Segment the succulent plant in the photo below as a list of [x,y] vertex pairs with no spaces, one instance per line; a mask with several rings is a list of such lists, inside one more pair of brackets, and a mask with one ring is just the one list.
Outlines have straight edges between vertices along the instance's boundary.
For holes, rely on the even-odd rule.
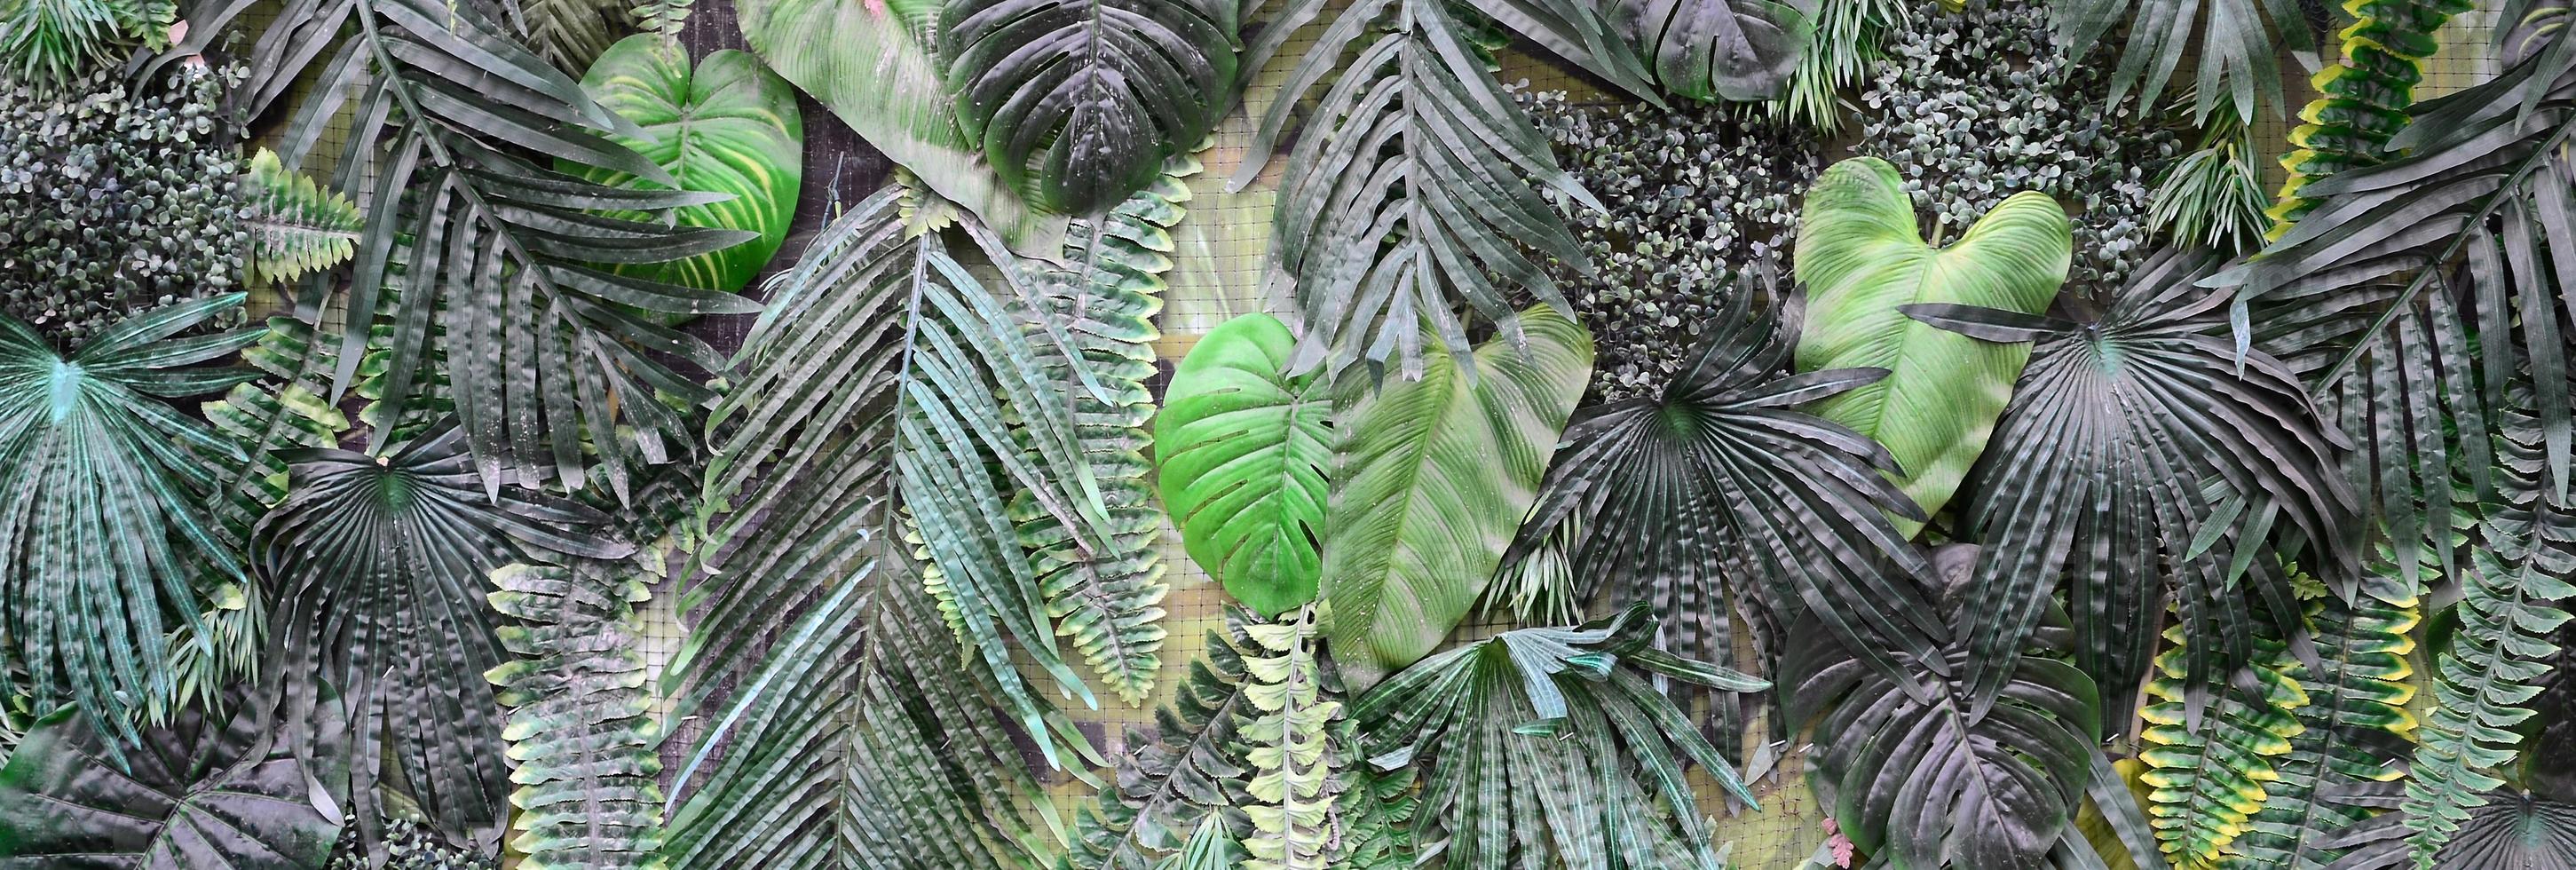
[[1588,277],[1567,264],[1551,263],[1551,273],[1595,337],[1597,357],[1588,404],[1655,394],[1700,348],[1707,320],[1722,310],[1739,273],[1759,262],[1786,274],[1801,193],[1820,171],[1821,155],[1813,133],[1803,126],[1720,105],[1677,102],[1671,107],[1575,107],[1561,91],[1518,95],[1569,171],[1607,208],[1606,212],[1566,205],[1575,236],[1597,271]]
[[2071,58],[2052,46],[2043,5],[2005,3],[1953,15],[1916,15],[1889,34],[1884,57],[1862,95],[1864,122],[1858,153],[1880,157],[1899,168],[1916,209],[1938,225],[1926,228],[1928,238],[1953,238],[2012,192],[2035,189],[2056,199],[2073,217],[2074,259],[2070,288],[2097,293],[2116,288],[2152,250],[2148,217],[2153,181],[2181,149],[2175,133],[2131,106],[2104,107],[2082,96],[2109,93],[2109,59]]
[[58,97],[24,86],[0,86],[0,310],[35,327],[59,346],[70,346],[131,311],[237,290],[247,238],[238,182],[243,173],[234,130],[217,116],[221,95],[240,79],[240,72],[186,63],[174,64],[158,86],[133,87],[112,72],[93,72]]

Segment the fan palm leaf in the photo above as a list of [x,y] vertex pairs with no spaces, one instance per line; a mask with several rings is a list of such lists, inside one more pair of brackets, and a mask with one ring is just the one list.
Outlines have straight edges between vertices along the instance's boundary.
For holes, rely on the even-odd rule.
[[223,391],[259,375],[254,369],[198,365],[230,356],[263,336],[256,328],[173,339],[240,305],[244,296],[236,293],[136,313],[67,355],[57,351],[25,323],[0,317],[0,485],[8,495],[8,508],[0,513],[0,634],[30,683],[0,687],[31,694],[40,710],[75,704],[88,725],[103,729],[101,748],[112,757],[139,737],[133,724],[148,709],[164,709],[180,694],[173,634],[192,638],[213,656],[205,611],[251,584],[211,503],[220,501],[222,471],[247,461],[240,449],[211,426],[184,415],[162,400]]
[[[2195,286],[2220,265],[2210,256],[2168,250],[2151,259],[2109,300],[2069,299],[2060,306],[2073,320],[1972,312],[1958,307],[1923,306],[1908,314],[1990,340],[2040,340],[1985,455],[1970,476],[1967,533],[1992,549],[1976,570],[1979,599],[2009,603],[1976,619],[1970,673],[1982,704],[1991,703],[2060,577],[2069,582],[2078,664],[2102,686],[2135,686],[2154,652],[2152,626],[2170,599],[2189,641],[2181,679],[2189,686],[2209,687],[2251,658],[2259,606],[2281,638],[2296,637],[2300,608],[2278,556],[2309,552],[2319,574],[2349,591],[2359,576],[2353,497],[2336,469],[2338,446],[2322,428],[2302,386],[2279,362],[2256,353],[2237,362],[2215,316],[2229,296]],[[2103,697],[2105,719],[2123,722],[2133,703],[2125,691]]]
[[[1948,630],[1905,577],[1923,575],[1929,567],[1891,524],[1889,514],[1920,516],[1911,501],[1880,473],[1895,464],[1879,443],[1797,408],[1885,377],[1880,369],[1839,369],[1783,377],[1800,315],[1794,302],[1778,313],[1753,308],[1758,289],[1747,281],[1712,321],[1701,358],[1658,397],[1587,409],[1571,427],[1501,568],[1511,572],[1553,545],[1563,547],[1567,573],[1592,585],[1582,592],[1620,604],[1647,602],[1673,615],[1663,626],[1665,644],[1675,653],[1751,671],[1739,658],[1731,618],[1761,626],[1771,614],[1816,613],[1837,639],[1906,686],[1902,655],[1945,670],[1937,652]],[[1717,705],[1718,733],[1732,736],[1743,724],[1736,709]]]
[[[285,451],[292,482],[288,497],[259,522],[252,548],[262,577],[278,589],[280,605],[272,615],[269,652],[283,716],[297,722],[336,704],[349,718],[352,737],[351,813],[360,835],[380,849],[378,787],[390,762],[429,821],[453,838],[496,854],[509,777],[503,757],[501,712],[484,674],[506,659],[485,601],[488,573],[510,562],[541,558],[620,558],[632,547],[584,532],[608,517],[578,504],[511,489],[495,500],[484,490],[462,430],[444,423],[419,439],[375,456],[328,447]],[[316,685],[338,687],[339,699],[319,697]],[[311,760],[320,749],[303,744],[296,757]]]
[[1481,870],[1541,865],[1593,870],[1612,868],[1722,868],[1682,764],[1702,764],[1730,794],[1750,805],[1758,803],[1734,770],[1654,685],[1665,679],[1732,691],[1760,691],[1769,684],[1713,665],[1682,659],[1652,648],[1656,620],[1641,603],[1613,617],[1576,627],[1518,629],[1423,660],[1358,698],[1352,708],[1370,762],[1385,771],[1412,764],[1424,777],[1415,831],[1450,869]]

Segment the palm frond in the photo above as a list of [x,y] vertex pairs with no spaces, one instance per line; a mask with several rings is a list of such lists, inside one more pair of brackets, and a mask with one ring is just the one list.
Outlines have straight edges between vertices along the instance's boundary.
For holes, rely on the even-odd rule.
[[[1078,220],[1069,228],[1064,268],[1044,267],[1030,283],[1035,313],[1070,341],[1061,347],[1044,340],[1035,343],[1041,366],[1059,384],[1075,384],[1085,368],[1106,396],[1078,392],[1071,397],[1076,443],[1105,504],[1110,534],[1100,551],[1081,553],[1082,536],[1069,529],[1028,490],[1014,495],[1010,511],[1039,571],[1060,630],[1107,686],[1130,705],[1143,702],[1161,669],[1163,576],[1167,569],[1157,547],[1164,514],[1154,506],[1146,453],[1157,408],[1149,382],[1158,372],[1153,344],[1161,336],[1154,324],[1174,248],[1169,230],[1182,219],[1190,194],[1184,179],[1201,171],[1196,160],[1185,155],[1171,159],[1155,181],[1096,219]],[[1077,369],[1063,357],[1066,350],[1080,355],[1086,366]]]
[[[622,494],[632,465],[658,463],[686,446],[691,428],[661,397],[688,406],[712,397],[674,363],[678,359],[712,371],[722,362],[702,340],[664,328],[650,316],[751,312],[755,305],[730,294],[616,275],[589,265],[666,261],[722,249],[750,238],[747,232],[674,226],[607,216],[702,204],[722,195],[604,187],[540,167],[519,156],[534,152],[673,184],[655,164],[597,134],[637,132],[584,94],[575,81],[526,49],[489,3],[428,0],[295,0],[283,6],[249,51],[250,80],[231,96],[240,120],[285,114],[278,154],[286,170],[314,161],[324,130],[345,114],[350,120],[329,184],[352,199],[366,216],[342,306],[357,322],[392,298],[383,401],[387,417],[403,421],[428,398],[424,371],[439,370],[489,495],[509,483],[582,489],[596,476]],[[207,2],[193,14],[190,36],[160,60],[199,50],[232,27],[245,5]],[[356,385],[369,330],[352,327],[343,337],[333,381],[335,395]],[[290,113],[280,109],[291,86],[312,82]]]
[[[335,703],[349,716],[352,740],[351,815],[372,851],[381,848],[377,786],[390,762],[429,822],[451,838],[497,855],[509,776],[502,754],[502,717],[484,674],[506,659],[485,604],[487,574],[508,562],[567,556],[613,560],[632,547],[584,532],[607,517],[577,504],[512,489],[494,498],[483,487],[461,430],[448,423],[407,444],[373,456],[329,447],[283,451],[291,476],[290,495],[258,523],[252,547],[260,573],[279,593],[267,653],[285,718],[298,722]],[[336,701],[315,694],[325,683],[342,693]],[[319,750],[299,744],[296,757],[311,760]]]
[[[1407,380],[1421,377],[1425,323],[1456,358],[1472,352],[1459,308],[1472,308],[1515,343],[1522,341],[1513,298],[1522,291],[1559,311],[1571,310],[1540,266],[1549,258],[1578,265],[1588,263],[1544,191],[1598,210],[1601,205],[1556,163],[1545,138],[1495,82],[1486,50],[1474,42],[1457,6],[1436,0],[1365,0],[1339,12],[1304,56],[1264,118],[1252,154],[1229,184],[1238,191],[1260,172],[1293,113],[1313,104],[1286,165],[1274,227],[1274,280],[1290,282],[1306,329],[1291,371],[1341,370],[1363,359],[1378,367],[1394,359]],[[1558,0],[1491,0],[1513,14],[1496,16],[1523,35],[1636,94],[1651,95],[1631,49],[1611,43],[1598,14],[1589,5]],[[1255,68],[1325,5],[1324,0],[1299,0],[1283,11],[1246,56]]]
[[1687,2],[1652,2],[1648,0],[1618,0],[1608,14],[1649,62],[1656,82],[1670,93],[1697,100],[1765,101],[1780,98],[1814,46],[1815,31],[1810,8],[1768,0],[1691,0]]
[[620,37],[628,30],[636,15],[628,0],[517,0],[519,21],[529,50],[559,70],[570,72],[585,70]]
[[[2186,686],[2210,686],[2251,658],[2259,606],[2279,638],[2295,637],[2300,609],[2279,559],[2306,551],[2317,573],[2349,590],[2359,576],[2353,497],[2336,467],[2337,450],[2300,383],[2277,361],[2259,354],[2236,358],[2214,314],[2229,297],[2195,285],[2219,266],[2216,258],[2168,250],[2149,260],[2112,299],[2064,301],[2060,309],[2075,320],[1968,315],[1955,307],[1912,312],[1993,340],[2040,340],[1969,486],[1968,536],[1991,547],[1976,580],[1980,600],[2010,602],[1974,621],[1977,656],[1967,663],[1982,704],[1991,703],[2059,577],[2068,578],[2078,665],[2103,686],[2134,686],[2150,662],[2157,620],[2170,597],[2190,644],[2183,665]],[[2106,720],[2125,721],[2133,699],[2116,689],[2102,698]]]
[[[1026,317],[1025,287],[987,288],[931,232],[913,233],[903,219],[904,190],[891,186],[862,202],[819,234],[795,268],[773,279],[768,306],[735,359],[732,388],[708,417],[709,442],[715,446],[701,503],[702,555],[720,554],[723,571],[753,576],[836,576],[851,558],[876,558],[856,546],[858,530],[900,527],[925,559],[924,578],[948,623],[998,683],[1013,716],[1032,734],[1043,735],[1048,707],[1011,664],[1012,641],[1067,693],[1091,704],[1094,696],[1061,655],[1056,636],[1076,633],[1054,608],[1064,597],[1091,591],[1077,583],[1049,589],[1024,547],[1007,505],[1021,491],[1064,530],[1070,552],[1087,559],[1111,552],[1114,534],[1060,374],[1095,385],[1087,359],[1066,352],[1063,333]],[[725,595],[696,629],[721,645],[773,623],[795,597],[762,591]],[[754,526],[761,532],[726,550]],[[1051,760],[1056,747],[1039,737]]]
[[566,565],[514,564],[493,571],[492,610],[519,623],[498,627],[496,637],[516,657],[485,674],[510,712],[501,733],[517,766],[512,775],[515,836],[510,843],[525,870],[648,870],[661,843],[662,793],[658,785],[657,728],[649,714],[648,669],[638,649],[642,626],[635,606],[651,597],[645,573],[628,564],[578,560]]
[[2535,713],[2528,703],[2542,690],[2539,681],[2555,648],[2554,631],[2571,620],[2565,605],[2576,591],[2564,578],[2576,574],[2576,516],[2548,490],[2543,430],[2528,412],[2517,408],[2504,412],[2498,442],[2500,500],[2487,506],[2484,546],[2474,547],[2459,579],[2458,625],[2449,648],[2435,657],[2434,707],[2423,721],[2403,809],[2416,858],[2430,861],[2474,816],[2518,754],[2521,737],[2513,729]]
[[969,141],[980,143],[986,161],[1005,184],[1034,192],[1034,204],[1071,215],[1090,215],[1119,203],[1160,175],[1164,162],[1196,147],[1233,103],[1239,87],[1240,0],[947,0],[940,13],[939,50],[958,121]]
[[274,152],[262,147],[253,158],[248,176],[244,223],[252,232],[249,266],[252,281],[269,282],[290,281],[352,258],[364,219],[344,195],[321,189],[310,176],[285,169]]
[[2282,46],[2301,51],[2313,49],[2313,37],[2298,4],[2292,0],[2076,0],[2051,5],[2052,28],[2059,44],[2078,51],[2089,50],[2115,30],[2126,33],[2109,100],[2115,103],[2134,90],[2141,106],[2153,106],[2186,57],[2197,57],[2197,72],[2190,87],[2195,95],[2192,117],[2196,124],[2225,109],[2249,125],[2267,103],[2277,117],[2284,101],[2276,57]]
[[1451,869],[1482,870],[1539,865],[1720,868],[1712,834],[1683,775],[1684,760],[1702,765],[1739,801],[1757,803],[1735,771],[1655,686],[1666,678],[1735,691],[1759,691],[1769,684],[1715,666],[1681,659],[1651,647],[1657,622],[1643,603],[1616,616],[1577,627],[1516,629],[1424,660],[1371,689],[1352,706],[1370,762],[1383,771],[1414,764],[1424,778],[1413,833]]
[[1943,867],[1945,856],[1962,868],[2040,868],[2061,842],[2082,843],[2071,825],[2085,793],[2110,766],[2098,762],[2102,707],[2092,677],[2056,658],[2072,649],[2072,634],[2062,613],[2054,613],[2026,639],[2036,654],[2016,656],[2001,700],[1978,715],[1974,688],[1961,677],[1974,655],[1967,631],[1991,601],[1970,581],[1994,555],[1971,545],[1951,545],[1932,552],[1939,612],[1953,626],[1954,638],[1942,650],[1950,676],[1913,662],[1913,680],[1933,690],[1919,697],[1860,660],[1809,619],[1792,630],[1780,664],[1780,691],[1789,722],[1815,726],[1812,781],[1843,832],[1860,850],[1898,867]]
[[[751,661],[710,661],[689,673],[707,680],[738,673],[736,693],[689,749],[691,760],[678,788],[700,781],[670,812],[663,856],[673,870],[815,870],[859,866],[906,870],[1022,870],[1056,847],[1045,840],[1056,824],[1050,804],[1031,776],[1009,731],[994,715],[1001,687],[938,627],[935,612],[899,547],[885,546],[882,531],[861,530],[842,536],[861,560],[735,576],[723,591],[728,596],[782,595],[802,611]],[[741,637],[717,636],[715,651],[740,652]],[[701,625],[688,643],[703,654],[710,639]],[[762,528],[761,537],[788,532],[788,528]],[[718,750],[723,757],[700,770]]]
[[166,29],[171,23],[176,5],[168,0],[16,0],[0,9],[0,81],[36,87],[47,92],[69,88],[91,72],[114,66],[139,47],[166,41]]
[[75,704],[91,726],[103,729],[101,748],[112,757],[137,738],[136,721],[152,710],[169,711],[180,694],[173,637],[194,638],[205,656],[218,655],[206,613],[227,596],[257,598],[210,502],[217,499],[221,470],[247,461],[238,448],[212,428],[177,411],[162,400],[219,392],[258,375],[253,369],[199,366],[229,356],[262,337],[259,328],[172,339],[240,305],[244,296],[235,293],[145,311],[125,319],[70,354],[59,353],[26,324],[0,317],[0,491],[9,494],[0,521],[0,635],[31,683],[0,688],[31,693],[40,711]]
[[2270,785],[2280,779],[2276,766],[2306,727],[2297,711],[2310,705],[2310,697],[2288,673],[2296,665],[2283,640],[2259,637],[2255,642],[2256,657],[2238,668],[2231,681],[2220,688],[2197,727],[2190,721],[2183,658],[2190,641],[2176,626],[2165,633],[2174,646],[2158,656],[2145,689],[2148,696],[2139,758],[2151,766],[2141,779],[2152,787],[2150,810],[2164,856],[2178,870],[2204,870],[2221,866],[2223,855],[2250,829],[2249,821],[2267,804]]
[[[1747,280],[1712,321],[1701,358],[1658,397],[1590,409],[1572,425],[1500,570],[1508,576],[1560,546],[1570,574],[1588,584],[1581,593],[1622,606],[1645,601],[1673,614],[1663,626],[1664,644],[1675,653],[1751,672],[1738,655],[1732,620],[1740,614],[1749,625],[1812,611],[1835,637],[1901,686],[1910,683],[1897,659],[1911,658],[1939,672],[1947,667],[1937,654],[1948,630],[1908,577],[1924,577],[1929,565],[1893,526],[1889,514],[1921,516],[1910,500],[1880,473],[1895,466],[1884,446],[1800,409],[1802,405],[1884,377],[1882,369],[1838,369],[1784,377],[1802,312],[1793,300],[1777,311],[1754,308],[1764,289]],[[1742,711],[1722,702],[1713,707],[1720,744],[1732,747],[1744,724]]]

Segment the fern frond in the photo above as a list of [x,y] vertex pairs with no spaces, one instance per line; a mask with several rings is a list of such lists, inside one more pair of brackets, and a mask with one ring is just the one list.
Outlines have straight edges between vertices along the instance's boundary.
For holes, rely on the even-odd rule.
[[517,765],[512,774],[513,850],[526,856],[519,866],[525,870],[657,870],[668,865],[654,854],[662,842],[657,727],[650,716],[649,670],[638,652],[641,623],[635,606],[651,597],[642,571],[627,563],[576,560],[567,566],[514,564],[493,571],[493,610],[521,622],[495,629],[500,642],[517,657],[485,673],[509,711],[502,734]]
[[2470,0],[2346,0],[2343,7],[2358,20],[2342,31],[2340,61],[2317,72],[2310,81],[2319,96],[2300,111],[2301,124],[2289,134],[2294,149],[2278,161],[2290,172],[2267,215],[2274,220],[2265,238],[2278,238],[2316,206],[2298,194],[2308,183],[2347,169],[2376,165],[2393,156],[2388,142],[2409,123],[2408,108],[2414,103],[2413,88],[2424,80],[2422,62],[2433,55],[2440,44],[2434,35],[2449,18],[2475,8]]
[[251,233],[248,266],[253,282],[284,282],[342,263],[352,257],[365,220],[354,204],[339,192],[323,190],[310,176],[285,168],[275,153],[263,147],[254,156],[245,180],[244,225]]
[[1054,865],[1060,870],[1152,870],[1165,855],[1185,849],[1185,839],[1212,820],[1232,831],[1249,828],[1239,807],[1250,802],[1242,781],[1248,772],[1238,752],[1243,724],[1251,715],[1249,663],[1225,632],[1210,631],[1205,657],[1194,661],[1172,705],[1157,711],[1155,729],[1131,731],[1113,786],[1102,791],[1094,807],[1079,812],[1073,848]]
[[2414,832],[2411,848],[2420,861],[2430,860],[2504,781],[2497,776],[2517,758],[2521,737],[2514,729],[2534,714],[2528,704],[2536,695],[2556,647],[2552,633],[2571,619],[2563,605],[2576,589],[2563,579],[2576,574],[2576,518],[2547,484],[2545,434],[2527,412],[2507,408],[2499,417],[2497,449],[2499,501],[2486,508],[2484,546],[2473,548],[2459,584],[2458,625],[2449,649],[2438,656],[2433,690],[2436,704],[2423,723],[2404,805],[2407,826]]
[[1043,268],[1032,282],[1037,312],[1070,340],[1064,348],[1037,341],[1040,364],[1063,384],[1076,380],[1064,354],[1079,353],[1103,391],[1092,395],[1077,390],[1072,398],[1077,443],[1106,504],[1109,528],[1105,551],[1083,553],[1084,541],[1026,490],[1014,496],[1010,511],[1036,568],[1056,633],[1066,638],[1108,687],[1130,705],[1143,702],[1161,669],[1166,566],[1156,546],[1164,518],[1154,502],[1146,450],[1157,405],[1146,382],[1157,374],[1154,324],[1174,248],[1169,230],[1181,220],[1190,192],[1184,181],[1202,168],[1187,155],[1172,159],[1156,181],[1097,219],[1077,221],[1069,231],[1064,256],[1068,268]]
[[2279,779],[2273,761],[2292,752],[2292,740],[2306,729],[2294,711],[2309,705],[2309,697],[2286,672],[2294,663],[2285,643],[2266,637],[2253,640],[2254,655],[2218,693],[2196,726],[2189,721],[2183,632],[2178,625],[2165,634],[2178,645],[2157,657],[2155,677],[2145,684],[2151,702],[2145,710],[2144,748],[2139,757],[2151,767],[2140,778],[2152,788],[2148,809],[2160,848],[2179,870],[2204,870],[2218,866],[2223,851],[2248,830],[2250,819],[2265,805],[2268,785]]
[[[2418,724],[2407,708],[2416,693],[2409,656],[2415,646],[2411,633],[2420,620],[2421,604],[2412,600],[2394,604],[2364,597],[2351,605],[2330,594],[2311,599],[2304,615],[2323,670],[2315,670],[2293,658],[2293,674],[2311,701],[2296,712],[2306,729],[2291,739],[2291,751],[2273,764],[2278,777],[2244,836],[2231,846],[2223,865],[2231,870],[2320,870],[2344,852],[2331,844],[2339,831],[2369,816],[2369,810],[2334,801],[2328,795],[2348,782],[2391,782],[2404,774],[2403,754]],[[2394,567],[2383,560],[2373,566],[2374,573],[2392,572]]]
[[1253,802],[1244,807],[1254,831],[1242,844],[1251,857],[1244,870],[1324,870],[1339,837],[1336,807],[1345,783],[1339,772],[1349,765],[1330,737],[1334,724],[1345,719],[1345,706],[1317,655],[1317,625],[1312,606],[1300,609],[1288,622],[1264,623],[1247,614],[1237,618],[1250,684],[1247,696],[1255,713],[1241,726],[1252,774],[1247,790]]
[[693,0],[644,0],[632,8],[630,13],[636,24],[642,31],[660,34],[671,40],[677,41],[683,32]]
[[626,0],[518,0],[528,48],[561,70],[578,78],[623,34],[640,10],[629,11]]

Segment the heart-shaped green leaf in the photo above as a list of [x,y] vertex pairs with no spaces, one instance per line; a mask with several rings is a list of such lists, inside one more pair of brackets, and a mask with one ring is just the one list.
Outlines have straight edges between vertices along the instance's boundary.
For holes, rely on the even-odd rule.
[[1232,318],[1203,337],[1173,373],[1157,428],[1155,448],[1164,502],[1182,533],[1187,552],[1237,599],[1270,618],[1314,600],[1318,585],[1318,544],[1325,520],[1326,474],[1331,458],[1330,398],[1320,375],[1286,376],[1296,339],[1277,317],[1259,313]]
[[[759,272],[783,242],[795,211],[802,174],[802,124],[793,89],[751,54],[734,50],[714,51],[692,66],[684,48],[656,34],[636,34],[614,44],[593,63],[581,87],[600,104],[641,129],[642,138],[611,134],[611,138],[665,169],[685,190],[733,194],[730,200],[677,208],[672,212],[679,225],[747,230],[760,234],[753,241],[679,260],[614,266],[610,271],[699,288],[737,292]],[[629,187],[660,186],[624,173],[559,160],[557,168],[602,183]]]
[[[1818,402],[1815,413],[1883,442],[1902,468],[1896,482],[1929,516],[1941,510],[1984,447],[2030,352],[2029,343],[2000,344],[1971,338],[1910,319],[1899,307],[1944,302],[2039,315],[2054,299],[2071,263],[2071,235],[2066,213],[2045,195],[2026,191],[2009,197],[1974,224],[1954,245],[1936,249],[1924,241],[1896,169],[1878,158],[1861,157],[1831,166],[1808,193],[1796,250],[1796,276],[1811,294],[1807,322],[1795,355],[1798,371],[1878,367],[1891,372],[1885,379]],[[1901,520],[1899,528],[1910,536],[1921,525]]]
[[1467,370],[1436,346],[1426,345],[1421,380],[1351,378],[1336,401],[1336,437],[1320,581],[1329,647],[1355,692],[1433,651],[1479,597],[1530,505],[1568,419],[1589,378],[1594,345],[1581,326],[1550,309],[1533,308],[1518,317],[1525,344],[1498,337],[1477,348]]

